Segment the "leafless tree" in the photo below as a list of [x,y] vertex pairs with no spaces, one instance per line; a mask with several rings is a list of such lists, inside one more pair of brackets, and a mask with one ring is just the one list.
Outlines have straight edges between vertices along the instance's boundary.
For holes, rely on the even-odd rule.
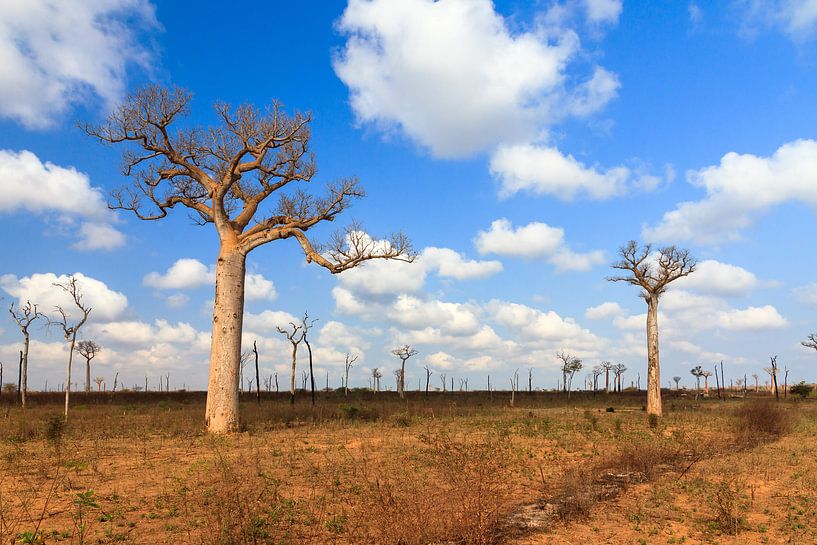
[[704,379],[704,395],[707,396],[709,395],[708,383],[708,379],[712,374],[712,372],[704,370],[702,370],[701,375]]
[[257,342],[255,339],[253,342],[253,350],[255,366],[256,386],[256,400],[259,404],[261,400],[260,387],[259,360],[257,346]]
[[282,334],[288,339],[292,346],[290,393],[290,403],[295,404],[295,377],[297,358],[297,352],[298,346],[303,338],[302,324],[298,325],[293,322],[290,322],[291,331],[284,329],[279,326],[276,326],[277,331]]
[[592,380],[594,396],[596,391],[598,390],[598,378],[601,374],[605,372],[605,367],[602,365],[598,365],[593,367],[592,372]]
[[77,343],[76,350],[79,354],[85,358],[86,362],[85,377],[86,375],[85,392],[88,393],[91,391],[91,378],[90,363],[92,359],[94,359],[101,350],[101,346],[91,340],[82,340]]
[[400,398],[404,399],[405,364],[408,359],[419,353],[409,345],[404,345],[392,350],[392,354],[401,359],[401,367],[399,371],[397,387]]
[[614,364],[609,361],[602,361],[600,365],[603,370],[605,374],[605,393],[610,393],[610,383],[609,376]]
[[701,389],[700,386],[700,380],[702,376],[706,373],[700,365],[691,369],[690,372],[696,379],[696,389],[699,394]]
[[430,378],[433,373],[433,371],[427,366],[424,367],[426,374],[426,381],[425,392],[425,396],[428,397],[429,388],[430,382]]
[[652,260],[652,248],[649,243],[640,248],[638,242],[632,241],[619,249],[621,260],[611,265],[615,269],[626,271],[626,275],[609,277],[608,281],[625,282],[641,288],[640,296],[646,301],[648,308],[646,321],[648,358],[647,393],[647,413],[655,418],[662,416],[661,390],[658,335],[658,307],[659,299],[666,291],[670,283],[695,271],[696,261],[686,249],[681,249],[671,246],[659,249],[654,264]]
[[779,394],[777,376],[778,372],[777,359],[777,355],[773,356],[770,356],[770,367],[766,369],[770,376],[771,387],[773,388],[774,394],[776,399],[779,400]]
[[375,392],[379,392],[380,388],[380,379],[382,378],[382,374],[379,370],[379,368],[373,368],[372,371],[372,390]]
[[348,396],[349,372],[353,364],[358,358],[358,354],[352,355],[348,351],[345,355],[345,382],[344,380],[345,396],[349,397]]
[[443,373],[440,373],[440,377],[442,384],[442,388],[443,392],[446,392],[447,384],[447,374]]
[[581,359],[577,358],[570,354],[565,352],[562,350],[555,355],[561,362],[561,368],[563,380],[562,387],[563,391],[567,393],[569,398],[573,375],[582,368],[582,363]]
[[307,387],[307,383],[310,375],[306,371],[302,371],[302,392],[306,392]]
[[[365,196],[356,179],[350,177],[328,186],[327,196],[317,197],[301,189],[291,190],[298,184],[309,184],[317,171],[310,148],[309,115],[286,115],[276,103],[263,112],[248,104],[234,108],[222,102],[214,105],[219,124],[209,128],[178,128],[178,120],[189,113],[190,93],[182,89],[148,86],[131,95],[100,126],[86,125],[83,130],[104,143],[125,144],[124,173],[133,178],[132,185],[112,194],[111,208],[131,211],[142,220],[156,220],[166,217],[171,209],[179,205],[189,209],[199,224],[213,224],[219,238],[206,419],[209,432],[233,432],[239,429],[238,400],[238,381],[243,321],[246,255],[255,248],[273,241],[295,239],[302,249],[307,262],[314,262],[336,274],[374,258],[413,260],[414,255],[404,234],[393,235],[385,244],[375,241],[354,225],[333,237],[328,245],[318,245],[306,235],[315,226],[335,220],[355,199]],[[264,206],[274,194],[279,197],[276,205]]]
[[680,389],[679,386],[682,377],[678,376],[674,376],[673,379],[673,380],[675,383],[676,387],[676,391]]
[[104,383],[104,377],[99,377],[99,376],[94,378],[94,382],[95,382],[98,388],[98,392],[101,391],[102,384]]
[[811,348],[812,349],[817,350],[817,333],[812,333],[808,335],[806,340],[801,342],[801,345],[807,348]]
[[28,358],[30,345],[30,336],[29,327],[35,320],[43,316],[38,310],[37,305],[27,301],[25,305],[15,309],[14,303],[10,304],[9,312],[23,334],[24,340],[20,368],[20,382],[18,391],[21,403],[24,408],[26,407],[27,385]]
[[611,370],[613,371],[615,378],[615,389],[618,393],[622,391],[622,377],[623,373],[628,369],[624,364],[617,364],[612,366]]
[[754,377],[756,387],[755,388],[755,392],[756,394],[759,390],[759,375],[757,374],[752,374],[753,379]]
[[510,407],[514,407],[515,403],[515,394],[518,387],[518,370],[516,370],[511,378],[510,377],[511,391],[512,393],[510,401]]
[[311,388],[311,404],[315,406],[315,382],[313,368],[313,358],[311,346],[308,340],[308,332],[319,319],[314,319],[310,320],[307,312],[305,312],[302,321],[302,339],[307,348],[309,367],[309,373]]
[[60,316],[59,320],[50,321],[51,324],[59,325],[63,331],[64,337],[69,344],[68,360],[66,370],[65,400],[64,407],[64,419],[68,421],[71,386],[71,374],[73,355],[75,348],[77,335],[80,329],[86,322],[92,310],[92,308],[83,303],[81,292],[75,277],[71,276],[66,282],[60,283],[54,283],[54,286],[66,292],[71,297],[72,301],[79,311],[80,316],[72,317],[66,310],[59,306],[55,307]]

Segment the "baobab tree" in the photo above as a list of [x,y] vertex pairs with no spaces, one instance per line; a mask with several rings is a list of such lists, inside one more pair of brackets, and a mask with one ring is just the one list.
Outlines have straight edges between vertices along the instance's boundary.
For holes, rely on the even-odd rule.
[[409,345],[404,345],[392,350],[392,354],[401,359],[401,367],[397,376],[397,387],[400,398],[404,399],[405,396],[404,391],[405,369],[405,364],[408,359],[419,353]]
[[27,382],[28,359],[30,344],[30,336],[29,327],[35,320],[43,316],[38,310],[37,305],[26,300],[26,304],[15,309],[13,302],[8,310],[24,336],[23,349],[21,353],[19,394],[22,407],[26,408]]
[[373,368],[372,371],[372,388],[373,392],[379,392],[380,388],[380,379],[382,378],[382,374],[379,370],[379,368]]
[[85,378],[86,378],[85,385],[85,392],[88,393],[91,391],[91,360],[94,359],[101,350],[101,346],[91,340],[82,340],[77,343],[76,350],[80,355],[84,357],[86,361]]
[[95,382],[98,388],[98,392],[101,391],[102,385],[105,381],[104,377],[99,376],[94,378],[94,382]]
[[[328,185],[326,196],[318,197],[294,186],[311,183],[317,170],[309,147],[311,115],[286,115],[277,103],[262,111],[251,105],[233,107],[219,102],[214,107],[219,124],[208,128],[178,128],[178,120],[188,114],[192,94],[179,88],[148,86],[131,95],[99,125],[84,125],[85,132],[104,143],[125,144],[124,173],[134,179],[129,186],[114,192],[109,207],[129,211],[142,220],[160,220],[178,205],[188,208],[200,225],[213,224],[219,240],[207,400],[205,421],[209,432],[234,432],[239,429],[238,388],[247,254],[259,246],[278,240],[293,239],[299,244],[308,263],[316,263],[335,274],[352,268],[369,259],[382,258],[412,261],[415,256],[405,235],[396,234],[384,241],[374,240],[354,224],[343,233],[337,233],[327,245],[318,244],[306,235],[314,227],[334,220],[364,193],[356,178],[346,178]],[[266,205],[274,193],[278,197],[276,205]]]
[[754,374],[750,375],[754,378],[755,384],[755,393],[758,393],[759,389],[759,375],[757,374]]
[[598,378],[603,372],[604,374],[605,369],[603,365],[598,365],[593,367],[592,372],[593,389],[594,397],[596,392],[598,389]]
[[50,324],[55,324],[60,326],[63,331],[65,340],[69,343],[68,358],[66,370],[65,398],[64,407],[64,419],[68,421],[71,386],[71,375],[73,355],[75,348],[77,335],[80,329],[86,322],[92,310],[92,308],[85,305],[82,300],[82,295],[75,277],[71,276],[66,282],[52,284],[68,293],[72,301],[79,311],[79,316],[73,317],[66,310],[59,306],[55,308],[60,315],[60,319],[51,321]]
[[605,393],[609,394],[610,390],[610,386],[609,375],[614,365],[609,361],[602,361],[600,366],[603,370],[605,374]]
[[624,364],[615,364],[612,368],[615,378],[615,389],[618,393],[622,391],[622,377],[623,373],[628,369]]
[[282,334],[288,339],[292,346],[291,370],[290,391],[290,404],[295,404],[295,378],[297,359],[297,350],[299,345],[303,338],[302,325],[295,324],[294,322],[289,322],[289,326],[291,327],[291,331],[284,329],[279,326],[276,326],[277,331]]
[[572,379],[576,372],[582,368],[582,363],[581,359],[577,358],[570,354],[563,351],[561,351],[555,355],[561,362],[561,368],[563,380],[563,391],[567,393],[569,398],[572,383]]
[[696,391],[700,393],[700,379],[703,375],[704,372],[701,365],[691,368],[690,372],[696,379]]
[[817,333],[810,333],[805,341],[801,341],[801,345],[807,348],[811,348],[812,349],[817,350]]
[[651,244],[646,244],[640,248],[638,242],[632,241],[619,249],[621,260],[611,265],[615,269],[626,271],[627,275],[608,277],[608,281],[625,282],[642,288],[640,295],[647,304],[646,336],[648,357],[647,374],[647,413],[654,418],[662,417],[658,332],[658,305],[660,297],[666,292],[670,283],[695,271],[697,262],[686,249],[681,249],[671,246],[659,249],[657,255],[653,258]]
[[345,394],[348,398],[349,373],[349,372],[353,364],[358,358],[358,354],[352,355],[348,351],[345,355],[345,380],[344,384]]
[[673,380],[675,383],[676,387],[676,391],[680,390],[679,389],[679,384],[681,380],[682,377],[678,376],[674,376],[673,379]]
[[713,373],[707,370],[702,370],[701,375],[704,379],[704,395],[708,397],[709,395],[708,383],[708,379],[712,374]]

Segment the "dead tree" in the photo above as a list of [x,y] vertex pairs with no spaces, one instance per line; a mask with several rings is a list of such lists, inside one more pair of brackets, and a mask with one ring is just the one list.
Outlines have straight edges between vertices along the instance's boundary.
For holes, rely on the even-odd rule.
[[518,370],[516,370],[513,375],[510,379],[511,389],[511,393],[512,393],[510,401],[510,407],[514,407],[515,401],[515,395],[518,385]]
[[529,368],[528,385],[528,392],[530,396],[532,393],[532,368]]
[[807,348],[811,348],[812,349],[817,350],[817,333],[812,333],[808,335],[806,340],[801,342],[801,345]]
[[37,305],[27,301],[26,304],[16,309],[13,302],[8,310],[22,332],[24,338],[22,354],[19,372],[20,378],[18,386],[18,393],[22,407],[26,408],[28,359],[30,344],[30,336],[29,327],[35,320],[43,316],[38,310]]
[[256,387],[256,400],[259,405],[261,400],[260,387],[259,361],[257,347],[257,342],[255,339],[253,342],[253,351],[255,363]]
[[290,404],[295,404],[295,394],[296,390],[295,385],[295,377],[297,358],[297,352],[298,346],[303,338],[302,325],[297,325],[293,322],[288,323],[292,328],[291,332],[278,326],[276,326],[277,331],[282,334],[288,339],[292,346],[290,393]]
[[277,370],[274,374],[275,385],[276,393],[279,393],[279,388],[278,375]]
[[[206,415],[209,432],[236,432],[239,428],[238,399],[238,371],[240,359],[247,254],[260,245],[291,238],[299,244],[308,263],[316,263],[333,273],[340,273],[370,259],[383,258],[412,261],[414,256],[406,236],[398,234],[381,244],[353,225],[333,238],[328,246],[318,245],[306,235],[314,227],[335,220],[355,199],[365,196],[356,179],[350,177],[328,186],[327,196],[317,197],[293,186],[310,183],[317,171],[310,148],[310,115],[286,115],[276,103],[264,111],[247,104],[234,108],[222,102],[214,105],[219,125],[207,128],[177,128],[178,120],[188,115],[191,94],[182,89],[147,86],[130,95],[100,126],[84,125],[84,130],[104,143],[127,144],[124,156],[124,173],[133,178],[131,185],[113,193],[110,208],[132,211],[141,220],[160,220],[178,205],[189,209],[200,225],[213,224],[219,240]],[[276,205],[265,205],[273,195],[279,197]]]
[[671,246],[659,249],[654,263],[651,244],[647,244],[640,248],[636,241],[632,241],[619,249],[621,260],[613,264],[613,268],[627,272],[626,276],[609,277],[608,281],[625,282],[641,288],[640,296],[644,299],[648,306],[646,325],[648,357],[647,396],[647,414],[655,418],[662,417],[658,330],[658,305],[660,297],[666,292],[670,283],[695,271],[696,261],[686,249],[681,249]]
[[85,392],[88,393],[91,391],[91,362],[101,350],[101,346],[90,340],[82,340],[77,343],[76,349],[79,354],[84,357],[86,361],[85,378],[86,378],[85,385]]
[[561,351],[555,355],[561,362],[561,368],[563,380],[562,388],[564,392],[566,392],[569,399],[573,376],[581,369],[583,365],[581,359],[575,357],[563,351]]
[[405,372],[405,364],[408,359],[419,353],[409,345],[404,345],[392,350],[392,354],[401,359],[401,367],[399,371],[397,385],[398,393],[401,399],[405,398],[404,390]]
[[56,309],[60,316],[59,320],[49,322],[52,324],[59,325],[63,331],[64,337],[69,344],[69,350],[66,371],[65,401],[64,404],[64,419],[68,421],[71,386],[71,375],[73,355],[75,348],[77,335],[80,329],[86,322],[92,310],[92,308],[85,305],[82,300],[82,295],[75,276],[71,276],[66,282],[52,284],[64,291],[71,297],[72,301],[79,311],[80,316],[73,317],[61,307],[57,305]]
[[426,373],[426,378],[425,395],[426,399],[428,396],[429,389],[430,383],[430,378],[433,373],[429,367],[425,366],[424,368]]
[[777,356],[770,356],[770,361],[771,365],[769,369],[770,369],[771,381],[775,397],[779,402],[779,394],[777,376],[778,371],[777,360]]
[[302,371],[302,392],[306,392],[307,388],[307,384],[309,379],[309,375],[306,371]]
[[315,404],[315,382],[313,370],[313,358],[311,346],[308,340],[308,332],[314,325],[318,319],[309,320],[308,314],[306,311],[302,320],[302,339],[307,348],[308,353],[309,373],[311,388],[311,403],[313,407]]
[[354,362],[358,359],[358,355],[356,353],[353,357],[348,351],[345,355],[345,381],[344,386],[345,394],[348,398],[349,382],[349,372]]
[[440,374],[440,380],[441,378],[443,392],[446,392],[446,388],[447,382],[446,383],[447,378],[447,374],[441,373]]

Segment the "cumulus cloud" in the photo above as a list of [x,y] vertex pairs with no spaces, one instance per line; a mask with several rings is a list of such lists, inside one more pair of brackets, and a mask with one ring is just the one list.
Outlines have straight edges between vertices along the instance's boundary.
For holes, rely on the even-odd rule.
[[389,318],[396,323],[414,329],[421,329],[425,327],[440,328],[452,335],[471,335],[477,332],[481,326],[476,307],[465,304],[445,302],[434,300],[424,300],[407,295],[401,295],[389,309]]
[[[77,237],[74,247],[81,250],[109,250],[124,246],[125,236],[111,225],[114,219],[99,188],[92,187],[88,176],[71,167],[62,167],[49,162],[43,163],[34,153],[25,150],[18,152],[0,149],[0,188],[5,196],[0,202],[0,213],[10,214],[25,211],[40,215],[56,214],[62,223],[70,225],[65,231],[69,231]],[[75,219],[84,221],[78,226],[70,226]]]
[[798,287],[792,290],[792,294],[799,302],[813,306],[817,306],[817,283],[813,283]]
[[[216,275],[214,266],[208,266],[196,259],[190,258],[180,258],[163,274],[158,272],[150,272],[143,279],[143,285],[162,290],[175,290],[192,289],[204,286],[211,286],[215,284]],[[273,282],[260,274],[252,273],[247,273],[245,277],[245,300],[273,300],[278,296]],[[170,304],[177,303],[182,306],[188,300],[177,297],[173,303],[168,300]]]
[[603,304],[588,308],[585,312],[585,317],[592,320],[596,320],[607,319],[623,315],[625,310],[617,303],[613,302],[604,302]]
[[641,234],[648,240],[674,243],[688,241],[704,244],[713,244],[740,239],[741,231],[752,226],[760,216],[774,206],[793,201],[799,201],[817,207],[817,140],[799,140],[782,145],[772,156],[766,157],[731,152],[723,156],[719,164],[686,173],[689,184],[705,190],[706,194],[702,200],[682,202],[674,209],[664,214],[662,220],[655,226],[645,226]]
[[[76,314],[76,308],[70,296],[63,290],[53,285],[57,283],[67,283],[70,276],[65,274],[57,276],[53,273],[37,273],[30,276],[19,278],[14,275],[8,274],[0,276],[0,288],[23,304],[28,301],[38,305],[41,311],[50,314],[55,314],[54,308],[59,305],[70,314]],[[122,293],[112,290],[103,282],[78,272],[73,275],[76,279],[85,304],[93,309],[89,320],[98,321],[105,321],[114,320],[122,314],[127,307],[127,297]]]
[[[489,0],[351,0],[338,23],[339,30],[347,36],[347,42],[334,60],[335,72],[350,89],[353,110],[360,121],[386,128],[395,128],[439,157],[463,157],[494,148],[497,144],[529,141],[540,136],[543,128],[569,113],[585,115],[601,107],[614,96],[618,85],[614,75],[600,68],[577,90],[567,89],[565,70],[580,48],[576,33],[562,25],[551,25],[524,32],[513,32]],[[587,17],[596,22],[611,22],[619,17],[620,3],[612,0],[586,0]]]
[[499,255],[528,258],[544,258],[561,271],[580,271],[589,270],[593,266],[604,262],[604,253],[600,251],[581,253],[573,251],[564,240],[564,229],[537,222],[532,222],[524,226],[514,228],[509,220],[503,218],[493,221],[489,230],[479,232],[475,240],[476,249],[482,254],[490,253]]
[[695,271],[690,275],[679,279],[674,283],[675,287],[682,289],[690,289],[696,292],[728,296],[746,295],[761,285],[755,274],[741,267],[712,260],[705,260],[698,263]]
[[448,248],[426,247],[419,258],[419,263],[427,268],[435,270],[439,276],[453,278],[459,280],[485,278],[501,272],[503,268],[501,262],[495,260],[485,261],[470,260],[454,250]]
[[744,30],[751,33],[757,32],[760,28],[770,28],[782,31],[791,38],[797,41],[805,40],[813,37],[817,26],[817,1],[809,0],[740,0],[736,2],[742,11]]
[[0,3],[0,117],[13,119],[30,128],[42,128],[50,125],[73,104],[87,102],[96,96],[110,106],[125,93],[127,69],[132,64],[147,66],[152,57],[134,33],[134,26],[157,27],[152,4],[146,0],[113,0],[104,2],[31,0],[19,1],[12,0]]

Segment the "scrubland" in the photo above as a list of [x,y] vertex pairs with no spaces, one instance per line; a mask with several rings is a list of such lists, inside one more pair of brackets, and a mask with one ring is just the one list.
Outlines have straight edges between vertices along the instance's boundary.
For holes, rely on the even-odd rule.
[[278,544],[570,544],[817,543],[817,440],[817,405],[810,400],[773,402],[767,398],[696,400],[666,392],[664,418],[653,428],[642,410],[643,393],[591,394],[516,393],[515,408],[508,407],[510,393],[411,393],[401,402],[394,393],[322,392],[313,408],[305,394],[291,407],[286,395],[265,394],[259,404],[249,394],[242,402],[243,433],[212,437],[203,432],[203,393],[131,393],[76,395],[69,423],[62,422],[58,395],[33,393],[29,409],[0,404],[0,543]]

